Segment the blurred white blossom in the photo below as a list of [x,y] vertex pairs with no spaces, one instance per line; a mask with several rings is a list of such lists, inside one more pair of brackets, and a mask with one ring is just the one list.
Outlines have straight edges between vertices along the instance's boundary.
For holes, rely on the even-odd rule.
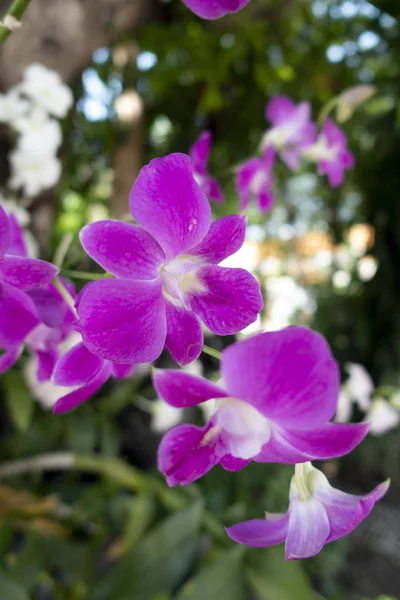
[[0,94],[0,123],[6,123],[12,126],[23,116],[27,113],[30,107],[30,103],[25,99],[22,98],[18,88],[12,88],[5,94]]
[[59,118],[65,117],[73,102],[73,96],[69,87],[64,84],[59,74],[55,71],[51,70],[40,64],[31,64],[25,69],[24,76],[21,86],[21,90],[39,106],[49,113]]
[[368,411],[371,403],[371,398],[375,388],[372,379],[366,370],[362,365],[355,363],[348,363],[345,367],[350,377],[345,382],[342,387],[339,398],[336,416],[336,421],[341,422],[346,422],[350,420],[353,408],[353,404],[357,404],[358,408],[364,412]]
[[376,92],[375,86],[366,84],[351,87],[347,89],[338,96],[337,101],[337,107],[336,118],[339,123],[343,123],[350,118],[357,107],[372,97]]
[[399,425],[400,419],[399,411],[390,404],[390,402],[383,398],[379,397],[374,399],[370,407],[367,415],[367,419],[370,423],[369,432],[373,435],[378,436],[382,435],[388,431],[395,428]]
[[59,122],[51,118],[40,108],[34,108],[31,112],[16,120],[15,127],[21,135],[18,141],[18,147],[24,151],[34,153],[39,149],[45,149],[49,152],[56,152],[62,142],[62,131]]
[[38,150],[35,154],[23,148],[18,148],[10,154],[10,160],[12,175],[9,183],[11,188],[17,189],[22,188],[25,195],[29,197],[34,197],[44,189],[50,188],[58,182],[61,174],[61,164],[57,157],[49,153]]

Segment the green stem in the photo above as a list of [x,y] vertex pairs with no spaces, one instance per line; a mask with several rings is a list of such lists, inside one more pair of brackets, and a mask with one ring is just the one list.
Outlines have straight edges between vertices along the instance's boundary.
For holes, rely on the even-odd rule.
[[[5,14],[3,19],[9,16],[13,17],[18,20],[20,20],[25,10],[29,4],[31,0],[14,0],[8,10]],[[8,28],[0,25],[0,45],[3,44],[10,35],[12,31]]]
[[78,317],[75,307],[75,302],[73,298],[68,291],[61,282],[57,276],[52,282],[59,292],[74,314],[77,319]]
[[203,347],[202,352],[209,355],[210,356],[219,360],[221,360],[222,356],[221,352],[220,352],[217,350],[204,344]]
[[69,277],[73,279],[76,279],[88,281],[95,281],[103,279],[108,275],[102,274],[100,274],[84,272],[68,270],[63,270],[61,274]]

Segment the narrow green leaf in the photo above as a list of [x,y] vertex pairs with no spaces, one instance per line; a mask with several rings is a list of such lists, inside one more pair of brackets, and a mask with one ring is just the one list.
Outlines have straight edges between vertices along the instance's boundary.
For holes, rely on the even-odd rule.
[[140,542],[136,546],[131,552],[110,569],[106,575],[99,580],[92,590],[87,600],[109,600],[114,597],[120,600],[131,600],[135,598],[142,600],[149,600],[158,594],[172,590],[180,583],[191,567],[197,547],[202,508],[202,504],[197,502],[190,507],[168,518]]
[[246,600],[247,596],[244,585],[243,569],[241,562],[243,554],[243,549],[238,547],[231,550],[223,552],[216,562],[202,569],[196,577],[186,583],[181,593],[178,595],[177,600]]
[[11,370],[3,375],[6,391],[6,400],[10,418],[17,429],[22,432],[26,431],[31,422],[34,410],[34,401],[25,383],[23,376],[15,371]]

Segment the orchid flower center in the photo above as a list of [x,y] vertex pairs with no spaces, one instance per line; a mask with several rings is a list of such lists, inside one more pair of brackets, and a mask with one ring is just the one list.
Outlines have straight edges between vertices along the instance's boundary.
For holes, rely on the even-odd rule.
[[184,294],[192,291],[203,291],[204,287],[196,273],[200,263],[196,261],[194,257],[182,255],[171,261],[163,265],[160,270],[163,292],[165,298],[174,304],[184,306]]
[[290,497],[303,501],[307,501],[311,500],[314,494],[314,474],[315,470],[311,463],[309,462],[295,465],[295,473],[292,479],[290,489]]
[[217,409],[214,416],[215,422],[215,426],[220,428],[222,437],[228,448],[229,453],[238,458],[249,459],[257,455],[261,450],[263,445],[268,442],[271,436],[271,427],[269,421],[256,409],[247,403],[235,398],[227,397],[229,398],[216,399],[215,404]]
[[316,161],[322,161],[331,162],[336,160],[337,154],[339,149],[337,144],[329,145],[325,137],[322,134],[318,139],[316,143],[312,145],[305,149],[303,153],[305,157],[309,160]]

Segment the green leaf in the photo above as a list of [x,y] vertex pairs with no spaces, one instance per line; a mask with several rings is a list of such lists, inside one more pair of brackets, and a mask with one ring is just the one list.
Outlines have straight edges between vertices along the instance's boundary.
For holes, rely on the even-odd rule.
[[235,550],[226,551],[214,562],[200,571],[198,575],[188,582],[184,587],[181,593],[177,596],[177,600],[246,600],[247,596],[244,585],[243,570],[241,562],[243,554],[243,549],[239,547],[233,549]]
[[135,498],[132,502],[129,513],[128,520],[126,527],[125,540],[127,549],[130,550],[135,546],[150,524],[154,515],[155,509],[154,499],[147,493],[143,493]]
[[27,592],[4,571],[0,569],[0,582],[1,598],[4,598],[4,600],[29,600]]
[[25,384],[23,376],[18,372],[11,370],[3,375],[6,391],[6,400],[10,418],[17,429],[22,432],[26,431],[31,422],[34,410],[34,402],[31,394]]
[[311,600],[312,595],[312,591],[306,575],[299,562],[289,561],[285,560],[283,547],[259,550],[254,566],[247,570],[246,575],[247,581],[253,592],[262,600],[307,600]]
[[197,546],[202,508],[202,504],[197,502],[190,507],[168,518],[164,521],[151,533],[147,536],[127,555],[114,566],[109,571],[93,588],[87,600],[109,600],[113,598],[120,600],[131,600],[135,598],[142,600],[149,600],[156,595],[173,589],[181,582],[192,564]]

